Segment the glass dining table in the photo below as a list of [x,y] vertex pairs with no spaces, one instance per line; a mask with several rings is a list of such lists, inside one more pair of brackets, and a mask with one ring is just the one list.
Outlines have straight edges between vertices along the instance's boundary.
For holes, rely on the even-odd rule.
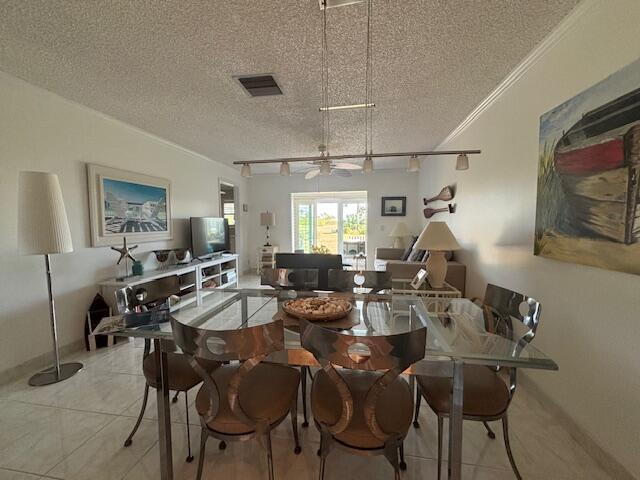
[[[501,336],[486,330],[483,310],[470,300],[458,298],[431,300],[427,298],[401,294],[376,294],[355,291],[351,293],[303,292],[290,290],[260,289],[204,289],[184,298],[170,309],[170,316],[180,322],[203,329],[220,330],[240,329],[270,322],[279,313],[282,303],[295,297],[347,295],[354,305],[356,316],[345,333],[358,336],[378,336],[391,335],[427,327],[427,340],[424,358],[405,371],[413,387],[412,377],[416,375],[442,376],[452,379],[449,425],[448,479],[460,479],[462,466],[463,364],[557,370],[557,364],[534,346],[522,342],[517,335]],[[168,383],[167,353],[175,350],[170,321],[158,322],[152,320],[148,324],[124,325],[110,334],[125,337],[140,337],[153,340],[155,350],[161,353],[156,356],[157,368],[157,411],[159,436],[161,480],[171,480],[173,476],[170,406]],[[296,366],[318,366],[314,357],[302,347],[297,326],[285,324],[285,349],[273,354],[266,360]]]

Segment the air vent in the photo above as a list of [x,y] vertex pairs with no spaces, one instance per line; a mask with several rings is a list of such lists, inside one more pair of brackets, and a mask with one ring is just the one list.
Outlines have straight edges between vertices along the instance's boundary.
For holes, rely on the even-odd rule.
[[249,95],[253,97],[263,96],[282,95],[283,92],[272,75],[256,75],[252,76],[239,76],[234,78],[241,84]]

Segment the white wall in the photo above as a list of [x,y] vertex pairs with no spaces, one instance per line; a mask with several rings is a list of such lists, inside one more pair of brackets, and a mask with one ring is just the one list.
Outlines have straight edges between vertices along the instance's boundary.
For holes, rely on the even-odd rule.
[[433,190],[444,184],[457,182],[458,213],[450,219],[450,227],[465,249],[459,256],[468,267],[467,287],[469,296],[481,296],[488,281],[534,296],[543,305],[541,325],[535,344],[554,359],[561,366],[558,373],[528,371],[528,375],[544,393],[553,398],[582,430],[640,479],[640,408],[640,276],[555,261],[533,256],[538,150],[539,117],[545,113],[640,57],[640,2],[633,0],[602,1],[583,4],[584,12],[562,38],[544,54],[509,88],[456,138],[439,148],[480,148],[483,155],[471,158],[471,170],[457,173],[451,159],[437,158],[422,172],[420,190]]
[[[168,178],[172,181],[174,227],[176,234],[171,242],[141,243],[137,253],[168,247],[189,246],[188,216],[218,215],[218,176],[236,182],[241,192],[241,202],[246,202],[246,182],[236,170],[178,147],[82,106],[73,103],[0,72],[0,224],[0,373],[50,351],[51,345],[43,258],[39,256],[17,256],[17,177],[20,170],[37,170],[53,172],[59,175],[70,224],[75,250],[72,254],[55,255],[52,261],[61,346],[82,339],[85,313],[97,289],[96,282],[114,276],[117,254],[106,247],[90,248],[86,163],[95,163]],[[244,253],[246,246],[242,226],[239,252]]]
[[[256,266],[257,248],[265,243],[265,227],[260,227],[259,213],[269,210],[276,213],[276,226],[270,230],[272,237],[271,243],[279,246],[281,252],[292,252],[291,193],[322,191],[368,191],[368,217],[368,268],[372,268],[375,248],[392,246],[394,240],[387,236],[395,223],[403,221],[416,235],[420,233],[420,213],[418,199],[418,175],[399,170],[379,170],[372,174],[355,173],[352,177],[347,178],[335,176],[319,177],[312,180],[306,180],[300,175],[285,177],[274,175],[255,176],[249,179],[250,199],[249,228],[250,232],[249,249],[251,266]],[[407,217],[381,217],[381,196],[407,196]]]

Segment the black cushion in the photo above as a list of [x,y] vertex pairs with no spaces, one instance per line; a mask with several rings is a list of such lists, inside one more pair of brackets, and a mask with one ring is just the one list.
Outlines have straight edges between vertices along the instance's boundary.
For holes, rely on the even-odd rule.
[[413,248],[413,246],[417,240],[417,236],[412,237],[412,238],[410,243],[405,250],[401,258],[402,261],[408,261],[410,255],[411,255]]
[[408,260],[412,262],[421,262],[425,254],[425,250],[418,249],[414,249],[411,253]]

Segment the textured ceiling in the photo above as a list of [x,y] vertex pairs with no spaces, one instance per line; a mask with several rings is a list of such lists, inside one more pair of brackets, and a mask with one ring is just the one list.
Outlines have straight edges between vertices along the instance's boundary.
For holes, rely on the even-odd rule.
[[[321,14],[317,0],[177,0],[173,1],[129,0],[0,0],[0,70],[4,71],[226,164],[235,160],[314,155],[322,137],[320,107]],[[374,0],[373,41],[374,152],[433,149],[562,19],[579,0]],[[330,104],[360,103],[364,100],[365,5],[357,4],[328,10]],[[364,150],[364,114],[363,110],[332,113],[330,151],[337,154]],[[283,96],[250,98],[231,76],[256,73],[274,73],[284,92]]]

